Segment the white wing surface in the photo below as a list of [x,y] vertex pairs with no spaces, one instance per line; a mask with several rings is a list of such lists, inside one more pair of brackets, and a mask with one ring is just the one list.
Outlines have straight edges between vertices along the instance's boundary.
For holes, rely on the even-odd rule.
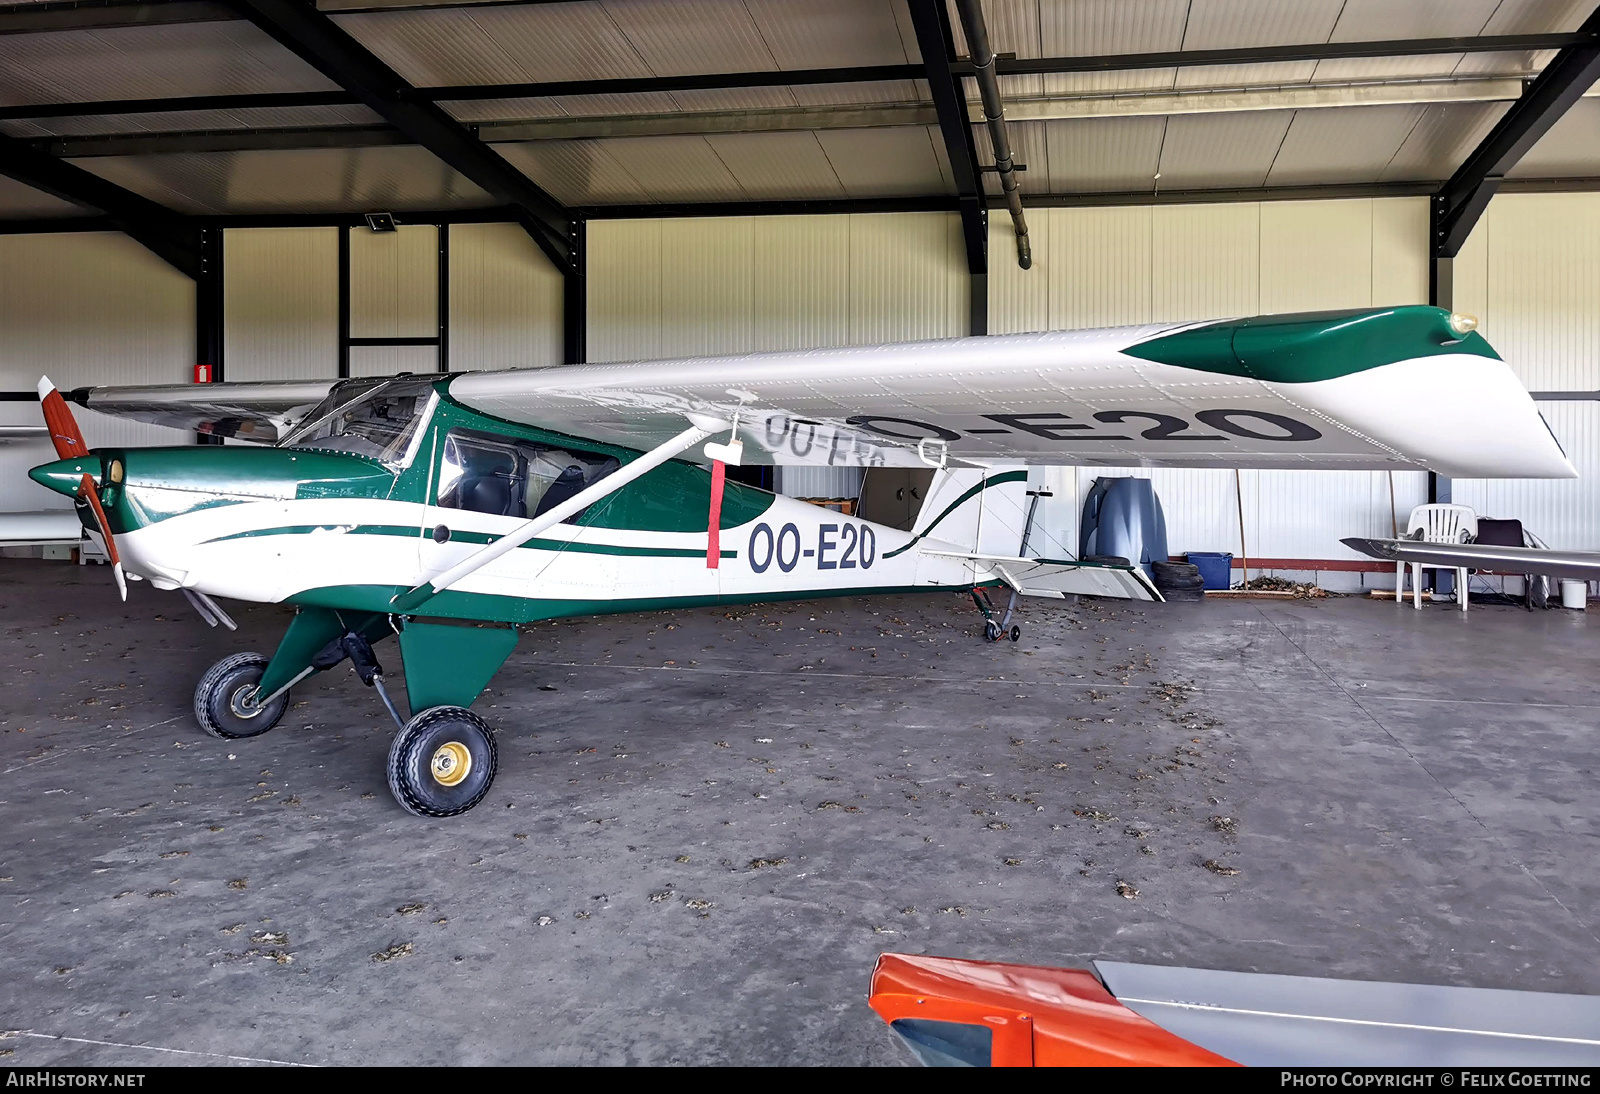
[[[1576,474],[1514,372],[1464,318],[1430,306],[1399,307],[833,349],[460,374],[447,381],[450,398],[486,414],[580,438],[648,450],[682,431],[687,414],[735,418],[749,463],[875,466],[1054,464],[1283,468],[1427,468],[1458,477],[1567,478]],[[333,386],[326,382],[82,389],[71,397],[96,411],[271,441]]]
[[470,374],[452,380],[449,394],[468,406],[499,417],[638,448],[654,446],[681,430],[685,413],[737,414],[747,462],[913,466],[944,454],[956,462],[1316,468],[1430,468],[1460,477],[1573,477],[1575,472],[1512,370],[1476,332],[1459,333],[1442,309],[1412,306],[1351,312],[1299,314],[1210,323],[974,338],[868,347]]

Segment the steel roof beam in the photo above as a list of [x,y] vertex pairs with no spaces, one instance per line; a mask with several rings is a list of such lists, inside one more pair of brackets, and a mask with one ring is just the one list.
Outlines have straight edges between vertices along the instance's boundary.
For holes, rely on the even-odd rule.
[[1506,52],[1535,52],[1596,43],[1600,34],[1586,26],[1580,32],[1312,43],[1251,47],[1033,59],[1001,58],[996,66],[1000,75],[1052,74],[1350,59],[1418,56],[1463,53]]
[[953,40],[945,0],[908,0],[908,6],[918,43],[938,125],[952,173],[961,215],[969,272],[978,276],[987,274],[987,230],[981,177],[965,94],[950,66],[953,52]]
[[519,221],[557,266],[564,269],[571,265],[573,249],[570,242],[573,218],[569,210],[471,134],[466,128],[432,103],[409,101],[404,95],[413,89],[403,78],[322,13],[299,0],[230,0],[233,7],[301,58],[353,94],[413,142],[424,147],[497,200],[519,209]]
[[[996,65],[1000,75],[1032,75],[1286,61],[1425,55],[1462,52],[1534,52],[1595,43],[1596,34],[1576,33],[1338,43],[1239,49],[1032,59],[999,58]],[[901,64],[834,68],[479,85],[451,85],[397,89],[397,96],[409,102],[439,102],[797,86],[926,79],[925,65]],[[346,90],[18,104],[0,107],[0,120],[208,110],[358,104],[363,100]],[[969,62],[955,61],[950,70],[960,77],[974,72]],[[0,34],[8,10],[0,7]]]
[[[1021,123],[1058,119],[1163,116],[1204,113],[1234,113],[1422,103],[1512,102],[1522,94],[1525,82],[1517,78],[1475,77],[1456,80],[1416,80],[1238,88],[1189,88],[1185,90],[1012,99],[1007,105],[1010,121]],[[489,144],[650,136],[679,136],[871,128],[938,124],[941,118],[933,104],[912,102],[869,105],[848,105],[614,115],[577,115],[484,121],[467,126],[478,139]],[[159,131],[143,130],[29,139],[42,151],[64,157],[378,146],[414,143],[392,126],[347,123],[334,125],[264,126]],[[967,103],[967,116],[974,124],[984,120],[981,103]]]
[[200,231],[189,218],[106,180],[86,170],[44,154],[23,141],[0,136],[0,173],[59,199],[103,211],[110,226],[125,233],[193,279],[201,273]]
[[1594,10],[1579,29],[1590,41],[1564,47],[1532,82],[1433,198],[1431,211],[1433,255],[1437,259],[1453,259],[1508,173],[1600,77],[1600,8]]

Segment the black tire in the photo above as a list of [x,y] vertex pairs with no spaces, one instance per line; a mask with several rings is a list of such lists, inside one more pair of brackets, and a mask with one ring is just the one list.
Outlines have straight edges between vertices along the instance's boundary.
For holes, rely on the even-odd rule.
[[1121,566],[1125,567],[1133,564],[1127,558],[1120,556],[1098,555],[1084,556],[1081,561],[1088,563]]
[[207,734],[224,739],[243,739],[263,734],[278,725],[289,704],[290,692],[285,690],[265,706],[251,707],[240,702],[252,696],[268,665],[268,658],[256,653],[240,653],[222,659],[208,669],[195,688],[193,707],[197,722]]
[[1157,587],[1167,602],[1174,602],[1187,601],[1196,602],[1205,600],[1205,593],[1203,588],[1169,588]]
[[1204,579],[1198,575],[1186,578],[1182,577],[1175,577],[1159,578],[1154,582],[1158,588],[1183,590],[1192,589],[1200,589],[1204,587]]
[[1013,625],[1010,630],[1009,633],[1010,640],[1014,642],[1014,643],[1019,641],[1022,633],[1019,625]]
[[399,805],[416,816],[447,817],[465,813],[477,805],[489,791],[497,770],[497,747],[493,733],[483,720],[465,708],[444,706],[427,709],[414,717],[396,734],[389,753],[387,767],[389,788]]
[[1161,560],[1151,562],[1151,571],[1155,582],[1158,586],[1164,584],[1176,584],[1179,579],[1199,578],[1199,568],[1189,563],[1177,563]]
[[984,638],[991,642],[998,641],[1002,635],[999,625],[994,620],[987,620],[984,625]]

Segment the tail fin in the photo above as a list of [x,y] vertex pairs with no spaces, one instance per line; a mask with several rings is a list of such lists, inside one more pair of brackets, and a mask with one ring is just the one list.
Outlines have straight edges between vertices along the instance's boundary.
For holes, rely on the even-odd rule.
[[1027,469],[1020,466],[982,469],[952,469],[936,471],[912,530],[918,539],[931,538],[973,554],[1012,556],[1019,555],[1027,510]]

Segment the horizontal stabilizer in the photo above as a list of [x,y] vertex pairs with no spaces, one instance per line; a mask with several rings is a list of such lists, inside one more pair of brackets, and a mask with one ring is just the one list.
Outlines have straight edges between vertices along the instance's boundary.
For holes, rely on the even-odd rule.
[[1081,561],[969,554],[924,549],[925,554],[967,559],[979,569],[981,580],[998,580],[1022,595],[1061,598],[1069,594],[1091,595],[1122,599],[1159,601],[1163,599],[1140,567]]

